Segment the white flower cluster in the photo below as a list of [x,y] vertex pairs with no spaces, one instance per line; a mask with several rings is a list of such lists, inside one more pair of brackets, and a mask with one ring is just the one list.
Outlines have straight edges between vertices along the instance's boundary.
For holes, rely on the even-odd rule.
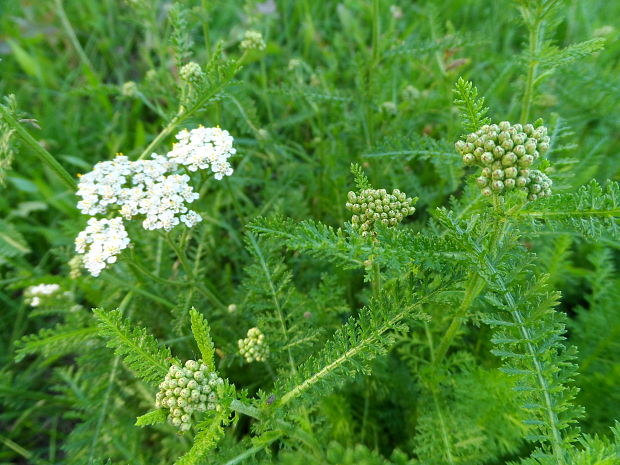
[[191,425],[191,416],[194,411],[200,412],[216,409],[218,400],[217,391],[217,386],[222,385],[224,381],[215,373],[209,371],[207,366],[201,361],[187,360],[184,368],[178,365],[171,366],[164,380],[159,386],[159,391],[156,395],[156,408],[169,408],[168,420],[182,431],[188,431]]
[[47,299],[52,297],[57,294],[60,290],[60,286],[57,284],[40,284],[29,287],[25,290],[24,295],[26,298],[26,302],[33,307],[37,307],[44,303]]
[[167,154],[170,160],[181,165],[185,165],[191,171],[201,170],[210,168],[214,175],[215,179],[220,180],[225,176],[229,176],[234,172],[228,160],[237,151],[233,146],[233,138],[228,131],[217,128],[210,128],[200,127],[190,131],[184,130],[178,133],[176,137],[179,142],[173,145],[173,149]]
[[84,267],[94,276],[98,276],[107,264],[116,262],[118,254],[124,249],[128,247],[130,241],[121,218],[105,219],[100,220],[94,217],[89,219],[86,229],[80,232],[75,241],[76,252],[84,255],[83,260]]
[[265,337],[259,328],[255,327],[248,330],[247,337],[238,341],[239,351],[241,355],[245,358],[248,363],[255,361],[265,361],[268,357],[269,353],[269,349],[265,341]]
[[[178,172],[183,165],[190,171],[210,168],[218,181],[234,172],[228,160],[237,151],[233,147],[233,137],[226,131],[219,128],[206,128],[202,127],[189,131],[184,129],[176,136],[179,141],[166,156],[153,154],[150,160],[132,161],[120,153],[112,160],[98,163],[91,171],[80,178],[77,194],[81,199],[77,205],[83,214],[91,216],[87,228],[79,234],[76,240],[76,251],[84,256],[84,266],[96,277],[107,264],[114,262],[118,253],[129,245],[129,240],[121,219],[132,220],[139,216],[142,220],[142,226],[147,230],[161,229],[168,231],[183,222],[189,228],[202,220],[199,214],[186,206],[200,197],[190,184],[190,175]],[[97,220],[94,215],[109,215],[115,213],[121,216],[110,220]]]

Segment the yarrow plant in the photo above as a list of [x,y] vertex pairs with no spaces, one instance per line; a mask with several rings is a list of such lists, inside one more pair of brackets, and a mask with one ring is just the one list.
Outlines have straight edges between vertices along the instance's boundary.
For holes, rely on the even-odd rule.
[[174,144],[172,149],[167,155],[168,159],[173,162],[186,166],[188,170],[193,171],[209,169],[213,172],[215,179],[220,180],[225,176],[229,176],[233,174],[233,168],[227,160],[237,152],[233,145],[233,138],[228,131],[220,129],[219,127],[211,128],[200,127],[190,131],[184,130],[176,135],[178,142]]
[[[557,0],[516,0],[529,31],[514,31],[515,15],[454,0],[439,9],[436,2],[416,2],[415,14],[402,14],[406,7],[375,0],[339,2],[252,1],[216,2],[147,1],[106,9],[90,31],[83,26],[98,2],[84,0],[84,8],[69,8],[70,2],[20,2],[10,2],[10,15],[0,15],[12,54],[3,55],[3,88],[17,87],[30,116],[8,101],[0,106],[0,177],[10,168],[0,205],[0,298],[5,316],[0,341],[0,462],[41,464],[408,465],[620,465],[619,387],[620,333],[618,262],[620,186],[590,179],[620,172],[613,116],[618,113],[613,76],[620,48],[613,45],[583,66],[549,79],[555,66],[567,66],[597,48],[598,38],[560,48],[576,34],[590,34],[604,23],[600,0],[586,14],[547,19],[563,9]],[[84,153],[107,153],[121,146],[132,150],[96,164],[78,180],[72,171],[85,165]],[[50,21],[51,39],[18,40],[33,18]],[[234,134],[244,139],[244,175],[218,184],[236,171]],[[504,122],[492,117],[473,83],[455,77],[458,71],[474,76]],[[530,49],[517,56],[518,37],[530,37]],[[471,42],[488,30],[494,36],[481,47]],[[228,128],[197,126],[205,116]],[[65,202],[76,190],[79,212]],[[243,30],[269,31],[269,49],[260,35]],[[57,122],[58,105],[73,110]],[[66,74],[66,62],[82,64]],[[6,167],[6,150],[14,164]]]
[[[186,168],[189,172],[210,169],[217,181],[233,174],[233,169],[228,160],[237,151],[233,146],[233,138],[228,132],[219,128],[206,128],[202,126],[191,131],[183,130],[176,135],[178,141],[167,155],[152,154],[151,159],[133,161],[123,154],[118,154],[113,160],[100,162],[88,173],[80,177],[77,194],[82,199],[76,204],[83,214],[91,216],[86,229],[79,234],[76,240],[76,252],[84,255],[84,266],[94,276],[98,276],[107,264],[114,263],[118,254],[130,244],[123,220],[142,218],[142,227],[147,230],[160,230],[169,231],[181,223],[190,228],[202,220],[200,215],[186,206],[199,198],[190,183],[190,175],[182,172]],[[115,215],[121,216],[110,219],[97,219],[95,215]]]

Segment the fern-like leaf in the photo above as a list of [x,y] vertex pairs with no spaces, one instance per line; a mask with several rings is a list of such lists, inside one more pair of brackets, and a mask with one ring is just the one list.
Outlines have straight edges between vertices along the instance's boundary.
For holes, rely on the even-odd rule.
[[136,426],[144,427],[145,426],[153,425],[165,422],[167,418],[167,413],[165,409],[159,409],[147,413],[141,416],[136,419]]
[[300,397],[307,401],[316,400],[322,394],[328,393],[357,373],[368,371],[370,361],[387,351],[395,342],[394,332],[407,329],[401,322],[406,318],[426,318],[421,307],[435,296],[440,290],[429,291],[423,298],[398,289],[392,289],[372,301],[369,306],[361,309],[358,316],[350,318],[348,322],[336,331],[332,337],[320,351],[312,356],[305,362],[289,377],[277,382],[276,389],[282,406]]
[[190,311],[191,325],[192,331],[200,352],[203,361],[211,371],[215,371],[214,354],[214,345],[210,335],[210,329],[207,321],[194,307]]
[[555,195],[530,204],[518,214],[523,218],[530,219],[533,226],[539,230],[541,222],[548,228],[554,231],[565,232],[575,232],[589,238],[597,238],[604,235],[615,239],[619,237],[620,230],[618,222],[620,215],[620,188],[617,182],[609,182],[603,187],[594,180],[573,193]]
[[218,443],[224,435],[224,429],[222,425],[222,418],[221,414],[216,414],[214,418],[207,422],[204,422],[198,427],[203,429],[195,436],[193,445],[190,450],[176,461],[174,465],[193,465],[197,463],[211,450],[216,447]]
[[463,126],[466,131],[471,132],[478,130],[481,126],[490,122],[490,120],[486,115],[489,108],[484,106],[484,97],[478,98],[478,91],[471,81],[467,81],[460,77],[455,85],[454,91],[455,97],[454,102],[460,110],[460,114]]
[[123,357],[125,362],[140,378],[149,383],[156,384],[166,375],[172,359],[169,348],[164,346],[160,347],[156,339],[143,328],[132,327],[128,322],[123,319],[121,312],[117,310],[109,311],[102,309],[94,309],[94,313],[99,323],[99,334],[107,340],[107,346],[115,349],[116,354]]
[[36,334],[24,336],[18,343],[15,360],[19,362],[26,356],[32,354],[40,354],[46,357],[59,356],[70,352],[77,349],[89,339],[93,337],[97,334],[97,328],[93,327],[89,327],[77,328],[73,325],[68,324],[64,326],[60,324],[53,328],[43,328]]

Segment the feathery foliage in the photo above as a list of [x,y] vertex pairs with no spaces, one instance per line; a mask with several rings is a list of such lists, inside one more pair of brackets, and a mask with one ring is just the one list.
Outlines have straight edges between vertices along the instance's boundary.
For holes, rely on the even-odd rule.
[[[620,464],[620,345],[618,250],[620,68],[616,2],[569,3],[561,0],[444,1],[396,2],[386,0],[194,2],[179,0],[5,2],[0,15],[1,102],[0,111],[0,357],[0,462],[69,465],[121,464],[497,465],[506,464],[585,465]],[[218,181],[205,170],[184,170],[196,196],[190,206],[203,220],[188,228],[183,222],[165,233],[145,229],[140,221],[122,217],[130,242],[96,278],[86,273],[74,240],[88,220],[76,207],[76,188],[99,161],[111,161],[120,151],[132,162],[167,154],[181,129],[225,128],[234,139],[233,174]],[[118,235],[95,252],[117,253]],[[103,188],[97,195],[115,203],[119,192]],[[145,210],[157,202],[151,196],[134,206]],[[98,219],[119,216],[109,210]],[[487,124],[483,135],[470,135]]]

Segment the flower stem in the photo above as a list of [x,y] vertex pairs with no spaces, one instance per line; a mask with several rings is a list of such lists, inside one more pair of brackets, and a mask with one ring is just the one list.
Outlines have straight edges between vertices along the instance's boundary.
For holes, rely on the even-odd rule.
[[526,124],[529,118],[532,101],[534,97],[534,87],[537,76],[538,65],[539,63],[540,45],[542,41],[543,33],[543,20],[537,19],[532,22],[534,23],[528,25],[530,30],[529,35],[529,52],[528,69],[522,103],[521,115],[520,119],[522,124]]
[[0,115],[8,125],[12,127],[21,141],[46,165],[53,171],[70,190],[77,191],[77,184],[73,178],[58,161],[33,138],[14,117],[5,106],[0,105]]

